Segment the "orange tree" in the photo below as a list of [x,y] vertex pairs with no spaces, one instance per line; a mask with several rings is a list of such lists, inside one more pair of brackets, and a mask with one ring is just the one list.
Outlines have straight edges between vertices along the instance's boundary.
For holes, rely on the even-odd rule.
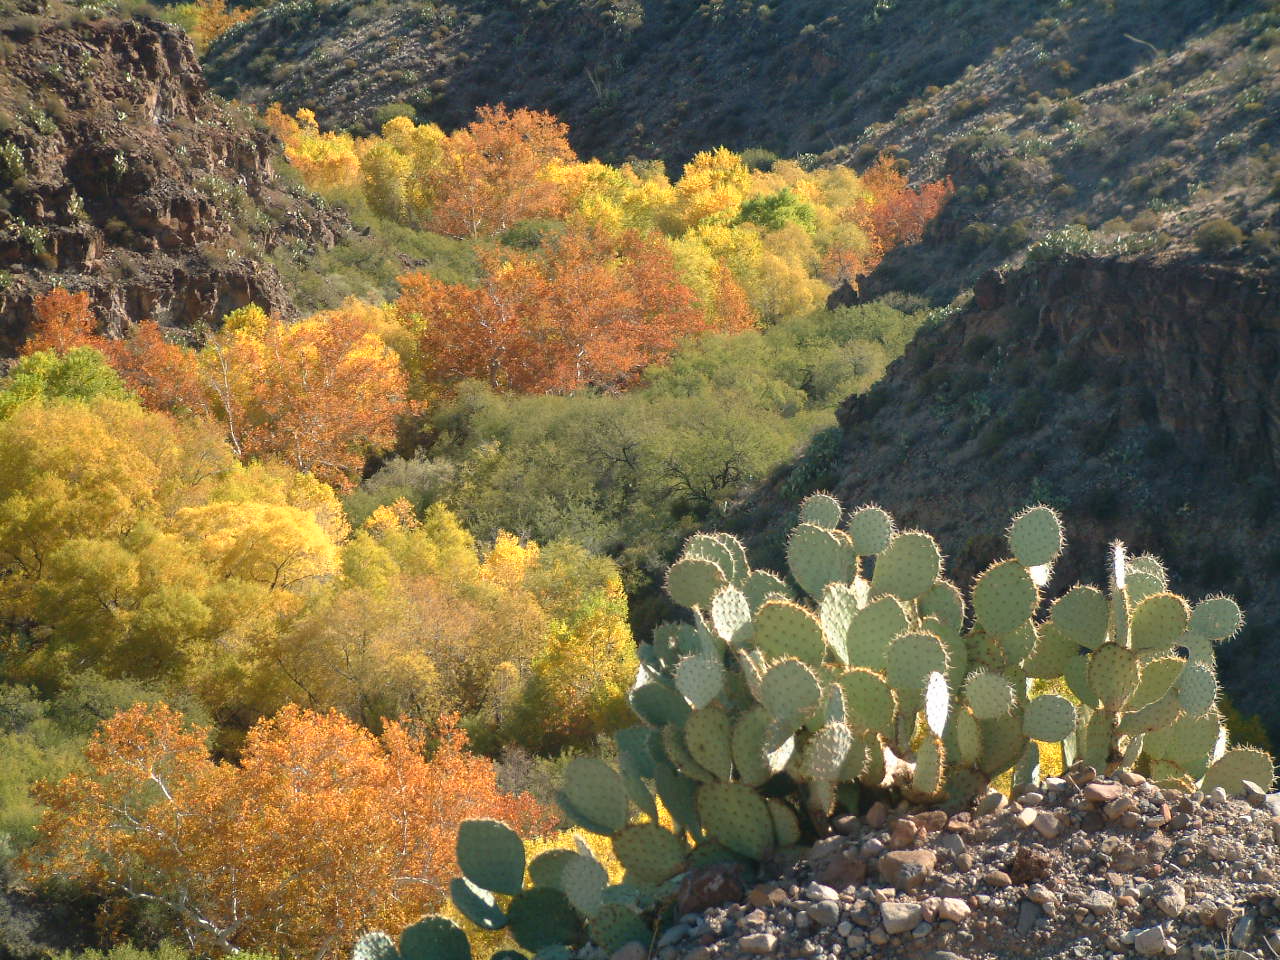
[[424,739],[392,722],[378,739],[335,712],[319,715],[290,705],[250,730],[239,767],[212,761],[205,747],[207,731],[192,728],[170,707],[139,704],[103,723],[86,748],[87,771],[37,788],[37,798],[48,808],[39,825],[39,839],[23,861],[35,879],[72,878],[132,900],[160,904],[171,911],[185,936],[199,949],[222,953],[250,947],[316,960],[343,955],[357,935],[371,925],[398,928],[443,905],[445,887],[456,870],[453,837],[462,819],[496,817],[531,835],[548,830],[553,820],[530,796],[501,794],[491,762],[470,754],[453,718],[443,718],[431,759],[424,759]]

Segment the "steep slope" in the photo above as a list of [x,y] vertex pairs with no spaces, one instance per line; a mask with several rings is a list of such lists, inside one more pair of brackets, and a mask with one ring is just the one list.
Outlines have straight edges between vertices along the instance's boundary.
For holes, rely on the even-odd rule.
[[1061,509],[1073,538],[1055,574],[1054,583],[1099,582],[1104,575],[1107,543],[1117,537],[1168,562],[1176,592],[1195,597],[1220,590],[1237,596],[1246,612],[1246,630],[1222,651],[1224,684],[1241,712],[1261,714],[1274,732],[1280,730],[1280,702],[1274,696],[1273,669],[1280,647],[1280,287],[1222,268],[1076,257],[983,279],[970,309],[920,335],[873,390],[842,405],[836,442],[814,448],[788,476],[780,477],[737,525],[771,544],[777,564],[791,504],[817,484],[830,485],[847,505],[878,501],[904,525],[934,532],[959,580],[965,582],[1006,549],[989,524],[1029,503],[1044,501]]
[[0,77],[0,354],[11,353],[24,337],[33,297],[57,284],[91,291],[98,313],[113,327],[148,317],[184,326],[215,320],[228,310],[251,301],[288,313],[290,296],[264,255],[279,244],[328,247],[347,229],[344,218],[316,207],[303,192],[280,181],[273,170],[274,138],[248,117],[209,94],[189,39],[177,28],[152,20],[97,19],[76,9],[53,6],[42,13],[8,19]]

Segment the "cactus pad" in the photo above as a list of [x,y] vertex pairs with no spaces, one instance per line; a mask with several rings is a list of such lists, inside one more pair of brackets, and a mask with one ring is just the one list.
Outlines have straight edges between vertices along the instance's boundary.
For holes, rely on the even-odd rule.
[[819,621],[806,609],[789,601],[774,599],[765,602],[756,613],[753,643],[768,655],[775,657],[794,657],[814,666],[820,665],[823,661],[826,649],[826,644]]
[[795,812],[787,805],[775,799],[768,799],[767,804],[773,823],[776,846],[781,848],[794,845],[800,842],[802,835],[800,824]]
[[1130,710],[1138,710],[1161,699],[1173,688],[1185,666],[1185,661],[1178,657],[1158,657],[1143,663],[1139,686],[1125,707]]
[[1069,660],[1063,674],[1064,679],[1071,693],[1088,709],[1097,709],[1101,707],[1101,702],[1089,683],[1088,678],[1089,658],[1083,655],[1076,655]]
[[731,562],[731,566],[721,565],[722,570],[730,581],[734,583],[739,583],[745,579],[750,572],[748,558],[744,547],[738,539],[731,534],[723,532],[717,532],[709,535],[724,548]]
[[696,710],[707,706],[720,694],[724,687],[725,673],[723,663],[718,659],[702,656],[690,656],[682,659],[677,666],[675,673],[675,682],[677,689],[692,706]]
[[755,708],[742,714],[735,722],[731,736],[731,748],[734,765],[742,782],[752,786],[758,786],[770,778],[774,772],[767,762],[764,740],[772,718],[763,708]]
[[1264,791],[1269,791],[1275,779],[1274,763],[1271,757],[1263,751],[1250,747],[1236,747],[1225,752],[1222,757],[1210,766],[1203,780],[1202,789],[1207,792],[1221,786],[1230,795],[1238,796],[1244,793],[1243,781],[1247,780],[1255,784]]
[[748,600],[753,611],[756,610],[772,597],[787,599],[791,597],[791,591],[783,579],[771,571],[763,570],[758,570],[750,573],[743,583],[742,589]]
[[627,824],[628,804],[624,785],[621,776],[600,759],[592,757],[579,757],[571,761],[565,771],[563,784],[562,799],[569,802],[564,811],[581,826],[596,833],[613,834]]
[[937,580],[919,600],[919,611],[922,618],[935,617],[948,629],[958,633],[963,629],[965,613],[964,600],[958,588],[948,580]]
[[841,531],[805,523],[793,529],[787,547],[788,566],[795,580],[806,593],[815,598],[821,598],[828,583],[851,583],[857,568],[857,559],[848,535]]
[[1144,740],[1144,751],[1148,757],[1173,763],[1196,779],[1203,776],[1218,754],[1222,738],[1221,719],[1216,710],[1212,710],[1205,716],[1194,718],[1183,715],[1167,726],[1158,728],[1148,733]]
[[1136,691],[1141,679],[1138,658],[1134,652],[1115,643],[1106,643],[1090,655],[1087,673],[1088,685],[1107,709],[1114,711],[1122,709]]
[[1243,625],[1243,616],[1238,605],[1231,598],[1219,596],[1208,598],[1197,605],[1192,612],[1188,625],[1188,630],[1200,638],[1214,642],[1230,638],[1236,634]]
[[742,630],[750,626],[752,609],[746,594],[736,586],[730,584],[720,589],[712,599],[710,608],[712,625],[717,635],[727,643],[734,641]]
[[978,671],[968,677],[964,686],[965,697],[975,717],[981,721],[990,721],[1009,717],[1013,712],[1017,703],[1017,694],[1007,679],[999,674],[986,671]]
[[452,920],[438,916],[429,916],[408,927],[400,934],[399,953],[402,960],[472,960],[470,946],[465,934]]
[[898,693],[900,702],[906,694],[917,699],[923,694],[925,683],[931,672],[946,674],[948,667],[946,647],[935,635],[927,633],[906,633],[894,640],[889,650],[887,661],[886,677],[891,687]]
[[1018,563],[1024,567],[1036,567],[1052,563],[1060,553],[1064,544],[1061,520],[1053,509],[1044,505],[1038,505],[1024,510],[1014,517],[1007,534],[1009,545]]
[[686,854],[685,844],[672,833],[656,823],[630,825],[613,837],[613,850],[619,861],[628,873],[642,883],[657,884],[682,871]]
[[670,762],[663,761],[655,763],[654,776],[654,784],[659,797],[677,824],[696,838],[702,832],[695,802],[697,784],[689,778],[681,775]]
[[1077,718],[1075,708],[1069,700],[1059,696],[1048,694],[1031,699],[1023,714],[1023,731],[1029,739],[1045,742],[1059,742],[1068,738],[1074,730]]
[[1157,700],[1131,712],[1123,714],[1118,725],[1118,730],[1121,734],[1132,735],[1140,735],[1163,729],[1176,720],[1182,712],[1182,708],[1175,694],[1171,690]]
[[676,690],[664,683],[655,681],[639,685],[630,692],[629,699],[635,713],[646,722],[654,726],[661,726],[671,723],[681,723],[690,711],[690,707]]
[[956,751],[961,764],[968,766],[976,763],[982,754],[982,742],[980,725],[970,709],[960,708],[955,713],[954,719]]
[[895,533],[893,519],[886,511],[875,505],[865,505],[852,513],[847,528],[857,555],[866,556],[882,553],[889,545]]
[[534,886],[562,889],[561,877],[565,866],[576,854],[572,851],[564,849],[553,849],[540,854],[529,863],[528,870],[530,883]]
[[666,757],[681,773],[700,782],[714,782],[718,777],[697,762],[689,751],[685,744],[683,726],[673,724],[663,728],[661,732],[661,740],[663,751]]
[[1024,661],[1023,668],[1028,677],[1044,679],[1051,679],[1063,676],[1069,661],[1079,651],[1079,645],[1073,642],[1052,620],[1039,625],[1037,630],[1038,638],[1031,656]]
[[1141,570],[1132,570],[1126,574],[1125,590],[1130,604],[1135,606],[1147,598],[1155,595],[1164,591],[1166,585],[1161,579]]
[[907,613],[900,602],[894,597],[882,597],[871,602],[854,616],[847,632],[847,661],[850,666],[863,667],[883,671],[886,667],[888,650],[893,639],[903,633],[907,629],[909,622]]
[[[548,947],[577,945],[582,941],[583,931],[581,920],[564,893],[551,887],[532,887],[514,897],[508,907],[508,925],[513,938],[520,947],[536,952]],[[434,956],[422,960],[435,960]]]
[[361,936],[355,943],[352,954],[352,960],[398,960],[399,954],[394,941],[386,933],[379,931],[372,931]]
[[464,877],[456,877],[451,881],[450,888],[451,900],[460,913],[474,924],[482,929],[491,931],[500,929],[506,925],[506,917],[501,908],[497,906],[494,894],[473,884]]
[[1140,650],[1157,650],[1170,648],[1181,636],[1187,625],[1190,613],[1185,601],[1172,593],[1162,592],[1147,597],[1133,609],[1130,621],[1130,636],[1132,648]]
[[890,595],[902,600],[911,600],[925,593],[935,582],[941,569],[941,554],[936,542],[929,534],[918,531],[909,531],[896,536],[877,558],[872,583],[872,590],[875,595]]
[[730,780],[732,773],[731,738],[731,722],[726,712],[714,707],[694,711],[687,720],[684,729],[684,740],[689,753],[695,762],[721,780]]
[[893,732],[896,709],[895,695],[882,675],[869,669],[855,668],[844,673],[839,681],[844,693],[850,721],[855,728],[888,736]]
[[695,557],[688,557],[673,564],[668,571],[666,586],[668,593],[676,603],[689,608],[708,606],[716,593],[727,581],[720,567],[712,561]]
[[1017,628],[1032,616],[1038,603],[1038,592],[1025,568],[1015,561],[1006,561],[992,565],[978,577],[973,588],[973,600],[975,617],[989,632],[999,634],[1009,632]]
[[697,790],[697,805],[701,822],[710,836],[731,851],[756,860],[764,860],[774,848],[773,820],[766,803],[754,790],[743,784],[705,784]]
[[1075,586],[1056,601],[1052,608],[1052,620],[1072,641],[1091,650],[1096,649],[1107,639],[1109,613],[1106,598],[1097,588],[1089,586]]
[[525,869],[525,851],[523,842],[517,833],[503,822],[489,819],[464,820],[459,827],[456,839],[456,859],[464,877],[479,888],[501,894],[512,895],[519,892],[523,885]]
[[806,664],[792,657],[776,662],[764,676],[761,687],[761,701],[775,719],[798,722],[818,707],[823,694],[816,675]]
[[799,511],[799,521],[803,524],[810,524],[830,530],[836,529],[843,517],[843,507],[837,499],[829,494],[819,492],[809,496],[801,503]]
[[978,764],[981,771],[989,777],[994,777],[1012,767],[1024,755],[1028,742],[1022,731],[1022,719],[1016,712],[1013,716],[992,720],[980,721],[981,737],[983,748]]
[[937,671],[929,674],[926,681],[924,701],[924,712],[927,725],[934,736],[941,737],[946,727],[949,718],[950,704],[950,693],[945,676]]
[[853,734],[846,724],[833,722],[825,725],[810,738],[804,749],[801,761],[802,772],[809,779],[831,781],[836,781],[853,742]]
[[1021,664],[1034,653],[1038,640],[1036,628],[1033,621],[1025,620],[1015,629],[998,635],[997,639],[1004,653],[1005,665],[1012,666]]
[[693,535],[686,540],[681,555],[681,559],[703,559],[714,563],[721,571],[727,580],[734,581],[737,556],[715,535],[700,533]]
[[848,632],[854,616],[858,613],[855,595],[851,587],[841,583],[831,583],[825,588],[819,608],[819,617],[824,637],[830,650],[841,663],[848,665]]
[[912,787],[918,792],[927,796],[935,796],[941,791],[943,784],[943,771],[945,764],[945,753],[941,739],[933,736],[925,736],[917,752],[916,765],[912,778]]
[[590,940],[610,956],[627,944],[633,942],[648,946],[651,938],[651,932],[643,920],[630,907],[617,903],[605,903],[589,922]]
[[561,887],[563,892],[578,913],[588,917],[593,916],[603,904],[604,889],[608,884],[608,873],[602,864],[592,856],[581,853],[577,853],[564,864],[561,874]]
[[1190,717],[1197,717],[1206,714],[1214,704],[1217,698],[1218,690],[1217,680],[1213,670],[1203,662],[1188,662],[1178,678],[1178,699],[1182,707]]

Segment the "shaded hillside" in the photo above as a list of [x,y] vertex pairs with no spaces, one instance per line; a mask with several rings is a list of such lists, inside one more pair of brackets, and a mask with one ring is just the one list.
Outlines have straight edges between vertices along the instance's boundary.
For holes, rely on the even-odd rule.
[[1123,77],[1150,55],[1125,33],[1167,48],[1220,17],[1238,16],[1258,5],[1252,0],[1115,3],[1086,1],[1069,8],[1051,0],[962,2],[955,0],[796,0],[763,4],[748,0],[699,3],[685,0],[480,0],[406,5],[374,0],[290,0],[270,7],[214,44],[206,60],[209,74],[219,92],[263,105],[280,99],[288,109],[312,105],[324,124],[349,126],[375,123],[379,106],[404,101],[417,109],[419,118],[451,127],[467,122],[476,106],[499,101],[554,111],[574,129],[579,152],[611,159],[633,155],[678,160],[708,146],[763,147],[785,154],[826,151],[851,141],[872,123],[888,120],[911,98],[959,79],[970,66],[999,61],[1000,50],[1044,16],[1058,15],[1079,26],[1057,58],[1066,60],[1051,85],[1076,93]]
[[1241,711],[1262,714],[1273,731],[1280,730],[1280,705],[1271,686],[1280,625],[1280,290],[1272,284],[1220,269],[1073,258],[983,280],[970,310],[920,335],[875,389],[842,405],[838,441],[812,450],[749,511],[739,527],[757,530],[778,564],[790,506],[812,487],[828,484],[847,505],[878,501],[904,526],[925,529],[937,536],[961,584],[1002,553],[1003,519],[1029,502],[1046,501],[1064,513],[1069,544],[1053,580],[1060,586],[1104,580],[1106,544],[1115,537],[1167,560],[1175,591],[1194,598],[1220,590],[1237,596],[1246,612],[1246,630],[1223,651],[1223,681]]
[[102,18],[57,5],[40,14],[6,17],[0,78],[0,354],[11,353],[24,337],[33,297],[57,284],[91,291],[98,313],[112,328],[148,317],[183,326],[214,320],[249,301],[288,313],[291,296],[264,256],[280,244],[327,248],[348,228],[343,217],[318,209],[302,190],[279,181],[273,169],[275,139],[250,117],[209,94],[191,43],[179,29],[157,21]]

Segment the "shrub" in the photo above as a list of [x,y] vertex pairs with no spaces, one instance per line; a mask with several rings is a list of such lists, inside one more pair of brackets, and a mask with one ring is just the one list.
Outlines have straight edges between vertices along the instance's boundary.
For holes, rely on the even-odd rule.
[[1194,243],[1205,256],[1223,256],[1240,246],[1244,238],[1243,231],[1230,221],[1224,218],[1216,218],[1201,225],[1194,234]]
[[374,110],[372,115],[374,127],[379,130],[388,122],[399,117],[404,117],[414,121],[416,117],[415,107],[407,103],[399,102],[380,105]]

